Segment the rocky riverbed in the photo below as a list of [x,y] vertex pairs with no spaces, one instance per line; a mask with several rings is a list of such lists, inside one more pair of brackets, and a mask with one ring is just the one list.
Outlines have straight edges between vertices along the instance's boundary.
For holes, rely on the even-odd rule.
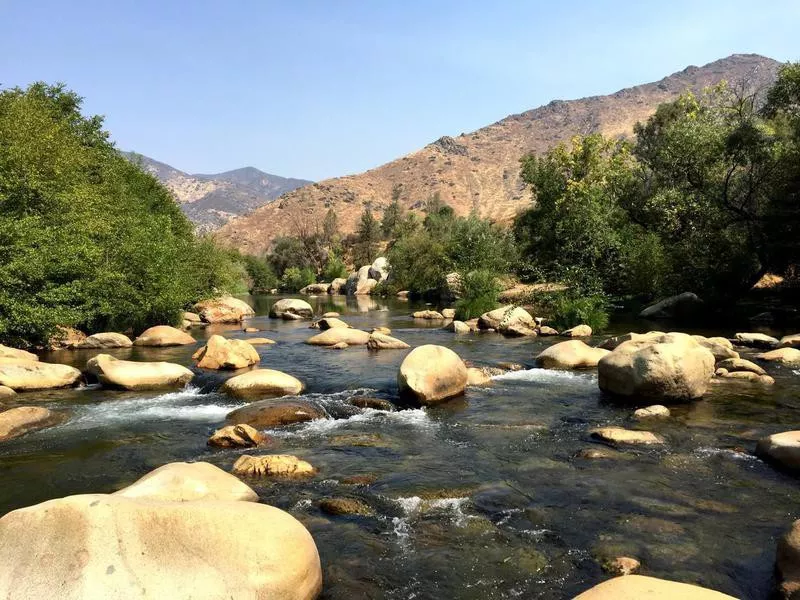
[[[468,386],[463,396],[422,407],[399,401],[397,373],[410,349],[374,349],[359,341],[341,350],[304,343],[319,331],[309,328],[309,321],[268,318],[276,297],[248,297],[256,312],[242,324],[215,324],[189,330],[197,343],[165,347],[134,346],[111,349],[59,350],[40,359],[82,369],[101,352],[121,360],[173,362],[189,368],[195,374],[188,386],[172,391],[114,390],[95,384],[78,388],[26,392],[0,399],[4,410],[25,405],[48,409],[59,417],[46,428],[0,443],[0,513],[73,494],[105,494],[117,491],[167,462],[206,461],[229,473],[237,463],[262,503],[282,508],[306,526],[319,550],[324,580],[322,598],[570,598],[618,573],[618,557],[634,558],[641,574],[708,587],[738,598],[768,599],[777,585],[773,576],[778,540],[800,514],[797,476],[755,456],[757,440],[771,434],[796,429],[800,397],[800,366],[756,359],[762,349],[736,348],[741,356],[764,369],[774,384],[719,376],[701,398],[667,407],[669,414],[634,416],[634,411],[655,402],[615,402],[599,390],[597,369],[561,370],[539,368],[534,358],[564,337],[505,337],[497,333],[453,333],[440,323],[411,318],[412,312],[436,308],[366,297],[321,296],[308,298],[317,316],[334,310],[344,322],[365,332],[381,326],[414,349],[429,343],[449,348],[474,367],[489,367],[490,381]],[[313,412],[309,420],[257,429],[257,446],[248,432],[229,433],[252,440],[248,447],[210,447],[206,440],[229,422],[230,412],[252,405],[253,400],[221,391],[224,381],[243,372],[197,368],[193,355],[215,334],[232,339],[268,338],[276,343],[256,345],[260,368],[279,370],[299,380],[305,388],[292,399]],[[291,455],[314,469],[296,478],[262,476],[266,467],[242,460],[242,456]],[[653,433],[660,443],[633,444],[598,433],[614,427]],[[735,330],[689,332],[733,338]],[[608,336],[580,338],[592,347]]]

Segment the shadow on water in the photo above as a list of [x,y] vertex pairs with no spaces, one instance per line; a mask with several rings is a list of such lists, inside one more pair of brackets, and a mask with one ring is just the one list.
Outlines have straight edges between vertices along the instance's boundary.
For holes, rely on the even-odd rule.
[[[319,547],[325,575],[324,598],[567,598],[604,579],[597,560],[626,554],[641,559],[646,574],[705,585],[741,598],[768,598],[771,589],[776,537],[800,514],[796,480],[749,455],[760,436],[796,426],[800,395],[800,375],[782,367],[769,368],[777,383],[771,388],[718,384],[702,401],[674,407],[673,418],[647,425],[668,440],[662,448],[610,449],[610,459],[580,459],[582,448],[604,448],[587,433],[597,425],[643,426],[631,421],[632,408],[613,403],[599,393],[594,372],[570,373],[532,369],[534,355],[558,339],[506,339],[494,334],[457,335],[409,317],[421,304],[369,298],[310,297],[317,314],[334,310],[356,328],[385,326],[414,347],[429,342],[451,347],[465,359],[482,366],[510,360],[530,368],[496,377],[490,387],[470,387],[464,397],[433,408],[387,412],[355,408],[347,401],[352,395],[395,397],[397,369],[407,351],[371,352],[361,346],[339,352],[302,343],[315,332],[304,322],[270,320],[266,315],[276,297],[251,297],[258,315],[245,323],[262,331],[246,335],[240,326],[218,326],[192,331],[199,343],[214,333],[240,338],[270,336],[277,344],[257,347],[263,366],[288,372],[307,383],[303,397],[336,418],[268,432],[274,441],[268,452],[291,452],[319,467],[319,477],[299,482],[251,481],[263,501],[291,512],[310,529]],[[40,404],[69,414],[67,423],[0,445],[0,513],[66,494],[113,491],[169,461],[207,460],[227,470],[243,451],[208,449],[206,439],[240,403],[215,391],[230,374],[195,370],[196,378],[184,391],[165,393],[135,393],[89,388],[20,395],[13,403]],[[191,366],[195,346],[158,349],[135,348],[111,352],[122,359],[171,361]],[[319,509],[320,498],[333,495],[358,497],[374,510],[371,516],[328,516]],[[43,358],[82,367],[97,352],[55,352]]]

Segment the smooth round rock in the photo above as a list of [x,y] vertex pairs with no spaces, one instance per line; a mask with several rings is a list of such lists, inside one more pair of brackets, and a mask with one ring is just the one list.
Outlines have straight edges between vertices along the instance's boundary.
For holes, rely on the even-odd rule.
[[245,424],[258,429],[268,429],[319,419],[328,418],[324,411],[306,402],[286,400],[262,400],[247,405],[231,412],[226,416],[226,422],[233,424]]
[[254,309],[247,303],[240,299],[228,296],[206,300],[198,303],[194,307],[203,322],[210,323],[237,323],[255,314]]
[[571,340],[552,345],[540,353],[536,358],[537,363],[544,368],[559,369],[577,369],[594,368],[605,355],[609,354],[609,350],[589,346],[580,340]]
[[63,414],[55,413],[44,407],[23,406],[13,408],[0,412],[0,441],[8,440],[61,423],[65,418]]
[[784,467],[791,469],[800,469],[800,430],[795,430],[778,433],[761,438],[758,442],[756,448],[756,454],[763,459],[773,461]]
[[575,597],[574,600],[736,600],[734,597],[698,586],[638,575],[626,575],[609,580],[597,585]]
[[197,361],[197,367],[215,370],[235,370],[245,368],[260,363],[260,358],[258,353],[252,345],[246,341],[237,339],[227,339],[219,335],[212,335],[204,346],[191,357]]
[[295,395],[301,393],[304,388],[304,384],[296,378],[280,371],[269,369],[255,369],[246,373],[229,378],[221,387],[220,391],[239,398],[272,396]]
[[397,378],[398,387],[401,395],[413,398],[422,404],[434,404],[464,393],[468,378],[467,368],[461,358],[454,352],[448,348],[436,345],[424,345],[414,349],[406,356],[401,364]]
[[137,346],[143,346],[164,347],[194,344],[196,341],[192,336],[180,330],[170,326],[161,325],[148,328],[132,343]]
[[293,319],[295,317],[302,319],[309,319],[313,318],[313,309],[309,303],[300,299],[287,298],[279,300],[271,307],[269,314],[270,318],[281,318],[287,320]]
[[11,358],[0,358],[0,385],[10,388],[16,392],[32,391],[70,387],[76,385],[81,379],[81,372],[77,369],[68,365],[48,363]]
[[343,328],[338,327],[329,329],[306,340],[306,344],[321,346],[333,346],[339,343],[345,343],[349,345],[364,345],[368,343],[370,336],[368,332],[352,328]]
[[131,390],[146,390],[182,387],[190,381],[194,375],[192,371],[181,365],[167,362],[143,362],[120,360],[108,354],[99,354],[89,360],[86,366],[87,371],[96,376],[103,386]]
[[125,335],[120,333],[110,332],[92,334],[72,347],[78,349],[103,349],[124,348],[131,347],[134,343]]
[[233,473],[249,477],[265,477],[270,476],[292,478],[302,478],[316,475],[316,470],[311,464],[292,455],[271,455],[259,456],[241,455],[234,464],[232,469]]

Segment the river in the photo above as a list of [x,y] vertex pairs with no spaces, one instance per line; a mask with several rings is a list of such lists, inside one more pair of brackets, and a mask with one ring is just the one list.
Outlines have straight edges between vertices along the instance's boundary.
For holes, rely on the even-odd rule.
[[[582,448],[605,447],[590,439],[588,429],[607,424],[635,427],[631,407],[614,405],[599,393],[595,372],[560,372],[534,368],[533,356],[559,338],[507,339],[495,334],[458,335],[411,319],[414,303],[368,298],[310,297],[317,313],[335,309],[355,328],[385,327],[412,346],[430,343],[447,346],[478,366],[513,360],[527,369],[495,377],[490,387],[470,387],[464,397],[435,407],[387,412],[357,409],[346,402],[354,394],[394,398],[398,366],[408,351],[353,347],[340,351],[303,344],[314,333],[305,322],[273,320],[265,316],[276,297],[250,297],[259,315],[246,323],[264,331],[244,335],[238,326],[212,326],[191,331],[201,341],[215,332],[231,337],[267,336],[279,343],[257,347],[263,366],[291,373],[308,386],[303,396],[335,417],[268,432],[275,440],[267,450],[220,450],[207,447],[206,439],[241,402],[215,392],[230,373],[199,372],[186,390],[168,393],[136,393],[87,388],[20,394],[14,402],[69,411],[67,423],[0,444],[0,513],[68,494],[115,491],[160,465],[174,461],[208,461],[228,471],[240,453],[294,453],[320,469],[313,480],[249,482],[264,502],[288,511],[310,528],[322,558],[325,599],[522,598],[561,599],[571,597],[608,577],[598,563],[603,557],[632,556],[643,562],[642,574],[699,584],[742,598],[767,599],[772,589],[776,540],[800,514],[797,480],[750,455],[762,435],[797,428],[800,405],[800,373],[778,366],[767,367],[777,382],[770,388],[739,382],[717,383],[703,400],[672,409],[673,417],[646,426],[667,438],[665,446],[621,450],[610,459],[576,458]],[[134,348],[110,352],[121,359],[170,361],[192,366],[193,346],[166,348]],[[368,503],[375,515],[332,517],[321,512],[317,502],[327,496],[354,496]],[[96,351],[58,351],[42,359],[82,366]],[[346,484],[359,477],[367,484]]]

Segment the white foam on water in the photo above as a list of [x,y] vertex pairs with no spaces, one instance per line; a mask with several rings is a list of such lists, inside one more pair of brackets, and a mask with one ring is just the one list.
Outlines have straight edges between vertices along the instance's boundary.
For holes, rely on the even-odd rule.
[[595,374],[589,373],[576,373],[568,371],[556,370],[537,368],[517,371],[511,371],[491,378],[496,381],[519,381],[543,383],[574,382],[596,385],[597,378]]
[[239,403],[197,403],[197,400],[223,398],[215,394],[203,394],[198,387],[188,386],[182,390],[163,394],[154,397],[134,398],[122,400],[108,400],[95,404],[82,407],[83,412],[65,425],[86,428],[100,426],[113,422],[152,420],[180,420],[213,422],[221,420],[229,412],[243,405]]
[[430,419],[426,412],[422,409],[414,409],[395,411],[384,411],[368,408],[347,418],[335,419],[318,419],[304,423],[296,430],[270,430],[271,435],[278,437],[306,437],[323,436],[355,424],[384,422],[391,423],[393,427],[403,426],[418,429],[430,429],[436,427],[437,423]]
[[792,373],[796,375],[800,375],[800,369],[796,369],[798,370],[793,370]]
[[748,454],[744,452],[738,452],[730,449],[711,447],[701,447],[696,450],[695,454],[702,458],[707,458],[713,456],[723,456],[730,459],[746,461],[755,461],[759,460],[756,456]]

